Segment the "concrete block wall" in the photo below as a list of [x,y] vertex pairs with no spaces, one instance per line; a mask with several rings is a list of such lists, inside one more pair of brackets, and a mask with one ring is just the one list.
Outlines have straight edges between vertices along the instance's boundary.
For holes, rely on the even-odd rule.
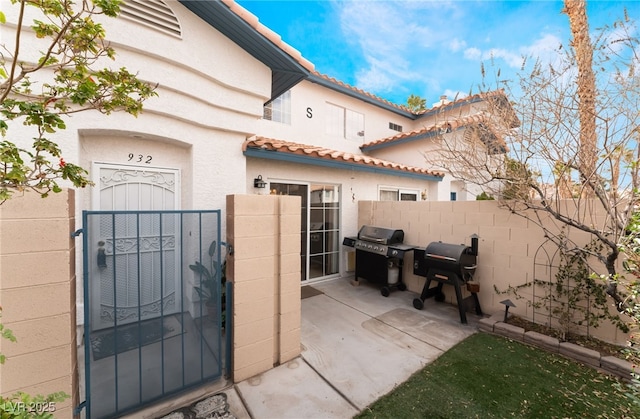
[[[494,286],[501,290],[507,290],[509,286],[517,286],[534,280],[534,271],[538,278],[548,278],[548,264],[544,250],[552,257],[555,248],[540,248],[545,241],[541,228],[525,218],[500,207],[497,201],[473,201],[441,202],[432,201],[412,202],[394,202],[360,201],[358,223],[405,230],[405,243],[425,247],[431,242],[438,241],[470,245],[472,233],[479,236],[478,268],[473,278],[480,283],[479,298],[483,311],[489,314],[505,310],[500,301],[509,298],[518,306],[510,311],[531,320],[533,314],[526,300],[532,298],[533,288],[523,288],[519,292],[525,299],[516,301],[513,296],[495,293]],[[404,260],[403,278],[409,290],[417,293],[421,292],[425,281],[424,277],[413,275],[413,254],[409,253]],[[598,329],[589,331],[592,335],[609,342],[626,343],[628,336],[609,324],[603,324]],[[586,243],[590,238],[579,231],[571,231],[570,238],[579,243]],[[446,301],[455,305],[456,300],[453,288],[445,286]],[[548,223],[555,229],[558,221],[547,219]],[[570,205],[565,203],[564,210],[571,211]],[[537,288],[537,295],[542,295],[542,291]],[[594,208],[595,217],[599,216]],[[463,289],[464,296],[469,294]]]
[[227,258],[227,280],[233,283],[233,321],[234,327],[232,340],[233,380],[237,382],[269,370],[274,366],[294,358],[300,354],[300,244],[301,202],[299,197],[250,195],[228,195],[227,200],[227,241],[233,248],[233,253]]
[[7,356],[6,364],[0,366],[0,394],[7,397],[21,390],[32,395],[65,392],[70,398],[56,405],[56,417],[72,418],[73,407],[78,405],[78,376],[76,330],[76,302],[75,243],[70,234],[75,230],[74,210],[74,191],[65,191],[43,199],[35,193],[18,194],[0,206],[0,304],[3,309],[1,322],[15,333],[17,343],[0,340],[0,351]]

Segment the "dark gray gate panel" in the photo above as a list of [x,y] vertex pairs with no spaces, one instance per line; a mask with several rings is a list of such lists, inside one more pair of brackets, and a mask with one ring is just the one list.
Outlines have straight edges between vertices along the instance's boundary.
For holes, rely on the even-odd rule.
[[222,377],[224,367],[224,303],[230,296],[223,281],[220,232],[220,210],[205,211],[83,211],[85,328],[85,369],[87,418],[113,417],[129,412],[174,393]]

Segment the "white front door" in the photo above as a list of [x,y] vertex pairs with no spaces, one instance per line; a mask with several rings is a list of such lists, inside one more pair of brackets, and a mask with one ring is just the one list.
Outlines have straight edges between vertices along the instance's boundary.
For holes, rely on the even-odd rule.
[[[179,232],[179,214],[133,213],[103,214],[92,218],[91,227],[93,233],[89,244],[92,285],[91,289],[93,330],[112,327],[116,324],[129,323],[175,313],[180,308],[181,294],[179,268],[180,250],[176,236]],[[99,211],[179,210],[180,186],[180,174],[178,169],[156,168],[94,163],[92,169],[95,186],[93,192],[93,208]]]

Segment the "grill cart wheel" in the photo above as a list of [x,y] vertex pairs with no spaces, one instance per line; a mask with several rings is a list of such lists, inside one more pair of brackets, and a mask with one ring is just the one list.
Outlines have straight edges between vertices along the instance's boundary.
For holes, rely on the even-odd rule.
[[385,286],[386,287],[382,287],[380,291],[382,296],[387,297],[390,295],[390,288]]
[[439,293],[434,296],[436,297],[434,297],[437,302],[441,302],[445,301],[445,294],[441,292],[439,292]]
[[424,306],[424,304],[422,300],[418,298],[416,298],[413,300],[413,304],[414,308],[419,309],[417,310],[422,310]]
[[404,291],[408,288],[407,287],[405,283],[399,283],[397,286],[398,290],[403,291]]

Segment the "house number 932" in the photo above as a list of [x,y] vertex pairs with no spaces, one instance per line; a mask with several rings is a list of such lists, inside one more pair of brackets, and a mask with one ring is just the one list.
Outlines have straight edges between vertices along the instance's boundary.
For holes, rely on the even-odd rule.
[[152,160],[152,156],[150,155],[145,156],[141,154],[128,153],[128,161],[143,162],[147,164],[150,164]]

